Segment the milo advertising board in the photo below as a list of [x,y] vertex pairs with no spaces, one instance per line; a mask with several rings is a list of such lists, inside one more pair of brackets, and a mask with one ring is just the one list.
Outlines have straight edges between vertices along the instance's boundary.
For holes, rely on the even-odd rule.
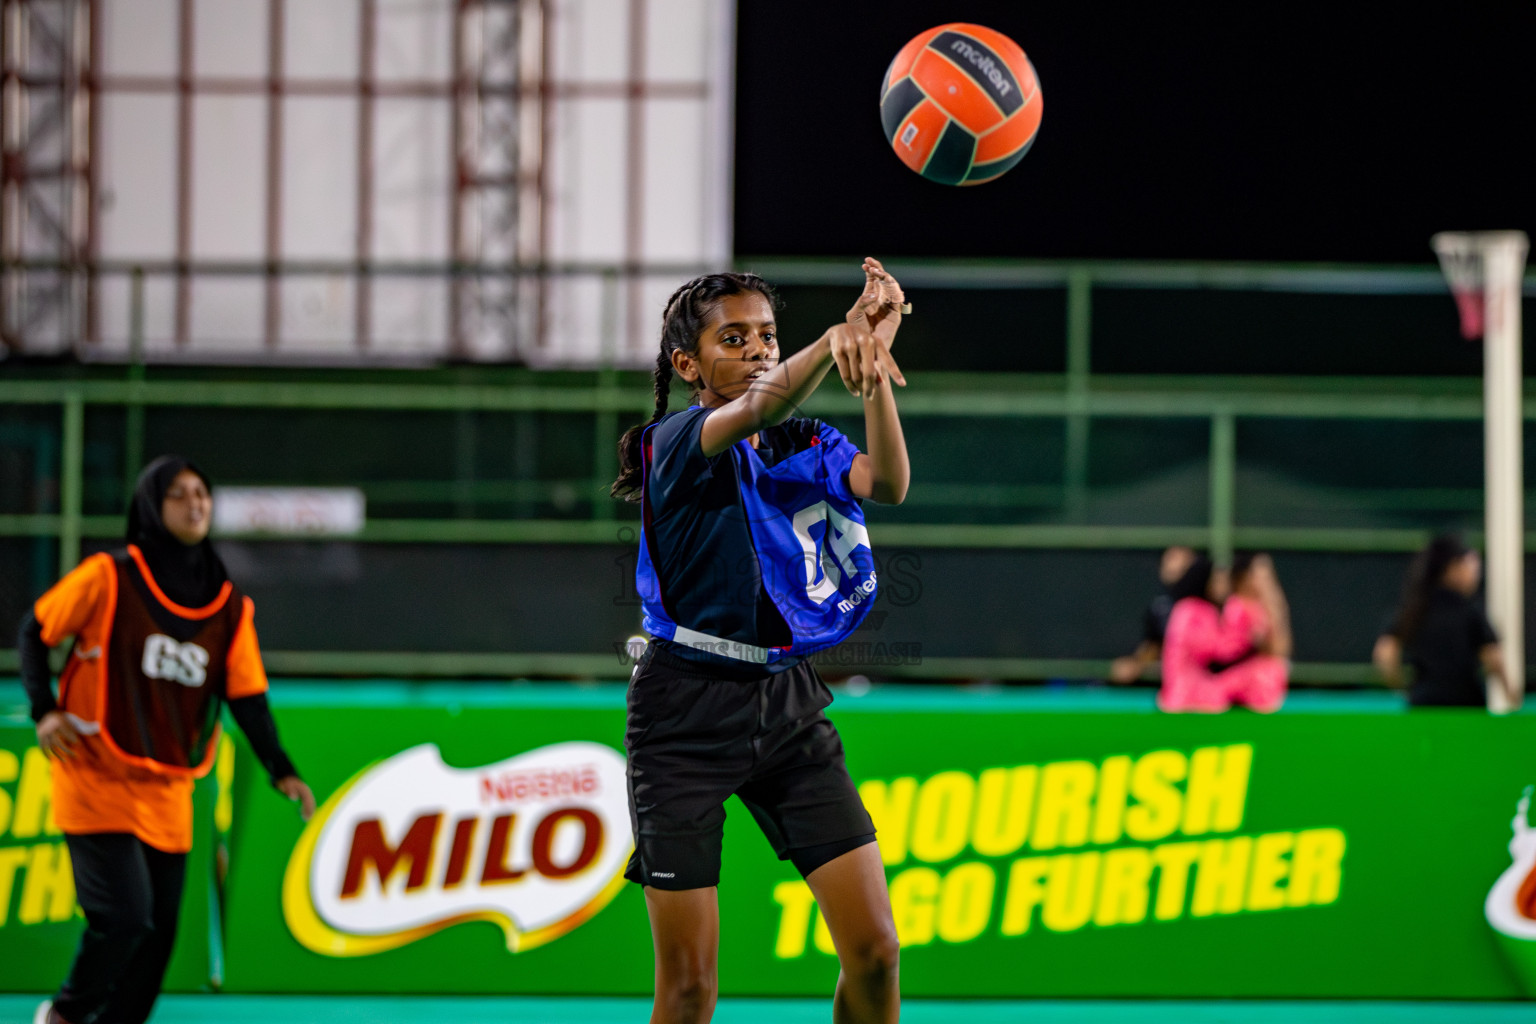
[[[1536,776],[1536,716],[1376,713],[1186,716],[1049,709],[1025,696],[978,697],[907,691],[834,703],[854,778],[878,826],[903,953],[903,991],[912,995],[1281,996],[1507,998],[1525,995],[1536,980],[1536,840],[1519,801]],[[653,967],[642,893],[620,877],[630,846],[622,758],[623,688],[529,688],[497,695],[450,687],[413,690],[399,702],[350,703],[342,688],[290,688],[275,695],[286,742],[325,804],[306,828],[281,801],[250,799],[264,782],[252,763],[239,770],[225,926],[230,991],[384,991],[638,994],[649,992]],[[829,936],[806,886],[771,850],[744,808],[732,801],[726,826],[720,976],[725,994],[827,994],[837,976]]]
[[448,768],[436,746],[424,743],[366,769],[335,793],[306,828],[288,862],[283,885],[283,917],[293,937],[310,951],[334,957],[365,956],[400,947],[458,924],[473,921],[493,923],[503,931],[508,951],[526,951],[561,938],[602,910],[618,894],[630,848],[626,816],[624,759],[608,745],[573,740],[540,748],[476,769]]
[[1485,906],[1487,921],[1496,934],[1500,948],[1527,996],[1536,996],[1536,831],[1529,819],[1532,787],[1527,786],[1518,803],[1510,827],[1513,834],[1508,846],[1511,863],[1498,877],[1488,894]]
[[[51,813],[49,762],[26,731],[10,728],[0,735],[0,949],[11,951],[34,950],[28,957],[0,956],[0,983],[13,984],[22,980],[14,974],[31,974],[42,966],[45,949],[66,955],[73,951],[73,924],[78,912],[68,850]],[[69,960],[61,960],[60,979]]]
[[[897,869],[888,881],[904,946],[961,945],[992,933],[1001,938],[1021,938],[1035,928],[1057,933],[1329,905],[1341,896],[1347,840],[1341,828],[1323,827],[1240,835],[1255,748],[1243,743],[1107,757],[1100,763],[1078,760],[988,768],[974,775],[964,770],[943,770],[921,781],[914,776],[864,782],[859,791],[880,829],[884,862]],[[774,899],[784,907],[774,953],[784,960],[803,956],[814,903],[803,881],[777,885]],[[830,934],[817,914],[814,929],[816,949],[832,954]]]
[[[35,744],[35,732],[23,709],[0,718],[0,991],[41,992],[55,990],[67,972],[85,923],[77,903],[69,851],[52,814],[50,761]],[[212,777],[198,784],[195,800],[195,847],[188,860],[182,919],[175,952],[165,980],[167,991],[196,991],[208,988],[214,980],[212,951],[217,947],[217,935],[211,932],[212,856],[217,779]],[[229,747],[226,767],[233,769],[233,747]]]
[[631,848],[622,747],[622,691],[539,690],[522,702],[467,688],[429,687],[394,702],[350,705],[345,687],[276,687],[273,698],[285,743],[322,805],[306,826],[280,801],[256,800],[266,781],[252,762],[236,771],[237,805],[226,899],[228,989],[249,991],[640,992],[650,984],[648,934],[642,898],[620,877]]

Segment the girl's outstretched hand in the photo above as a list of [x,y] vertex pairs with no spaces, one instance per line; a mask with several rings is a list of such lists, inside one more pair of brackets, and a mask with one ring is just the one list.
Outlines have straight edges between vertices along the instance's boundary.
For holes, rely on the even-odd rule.
[[829,330],[832,346],[832,354],[844,382],[850,393],[869,398],[888,376],[898,385],[905,386],[906,382],[890,351],[900,320],[904,294],[898,282],[883,267],[877,259],[867,256],[862,265],[866,285],[845,317],[847,325]]
[[851,394],[870,398],[888,377],[899,385],[905,386],[904,377],[885,344],[870,332],[863,318],[843,324],[835,325],[827,331],[831,354],[845,385]]
[[862,266],[865,277],[864,289],[845,317],[850,324],[864,322],[879,341],[889,350],[901,321],[901,307],[905,300],[901,286],[876,258],[866,257]]

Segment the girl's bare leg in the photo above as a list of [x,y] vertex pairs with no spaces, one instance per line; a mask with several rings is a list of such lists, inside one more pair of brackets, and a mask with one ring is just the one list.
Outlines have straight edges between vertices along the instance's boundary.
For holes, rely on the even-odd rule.
[[655,993],[651,1024],[704,1024],[711,1019],[717,996],[717,962],[719,927],[717,889],[712,887],[678,891],[661,890],[648,886],[644,889],[655,949]]
[[833,1024],[895,1024],[899,1018],[899,991],[898,982],[899,942],[893,920],[883,863],[876,843],[869,843],[842,855],[812,871],[807,880],[828,925],[839,959],[841,970],[834,999]]

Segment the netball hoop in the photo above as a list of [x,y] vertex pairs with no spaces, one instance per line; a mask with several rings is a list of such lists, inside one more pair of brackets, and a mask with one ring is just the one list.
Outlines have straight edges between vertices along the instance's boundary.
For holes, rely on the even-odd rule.
[[[1524,693],[1524,533],[1522,439],[1523,417],[1523,375],[1521,355],[1521,298],[1528,239],[1522,231],[1440,232],[1430,239],[1457,303],[1463,337],[1469,340],[1484,338],[1485,502],[1486,589],[1489,616],[1501,638],[1510,688],[1516,696]],[[1489,688],[1489,709],[1497,713],[1513,709],[1505,694]]]

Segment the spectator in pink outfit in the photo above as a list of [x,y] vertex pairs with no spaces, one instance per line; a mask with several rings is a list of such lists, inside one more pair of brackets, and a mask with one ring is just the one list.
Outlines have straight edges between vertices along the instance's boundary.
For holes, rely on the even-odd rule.
[[1221,607],[1223,622],[1254,637],[1256,646],[1264,648],[1269,654],[1289,662],[1292,643],[1288,603],[1279,584],[1272,559],[1265,553],[1239,553],[1234,558],[1230,574],[1230,595]]
[[1252,561],[1242,563],[1241,581],[1244,590],[1228,615],[1220,607],[1228,597],[1229,576],[1201,555],[1173,588],[1174,603],[1163,648],[1163,680],[1157,703],[1163,711],[1219,713],[1237,704],[1262,712],[1276,711],[1284,700],[1288,677],[1288,662],[1276,652],[1289,652],[1288,612],[1270,564],[1256,569]]

